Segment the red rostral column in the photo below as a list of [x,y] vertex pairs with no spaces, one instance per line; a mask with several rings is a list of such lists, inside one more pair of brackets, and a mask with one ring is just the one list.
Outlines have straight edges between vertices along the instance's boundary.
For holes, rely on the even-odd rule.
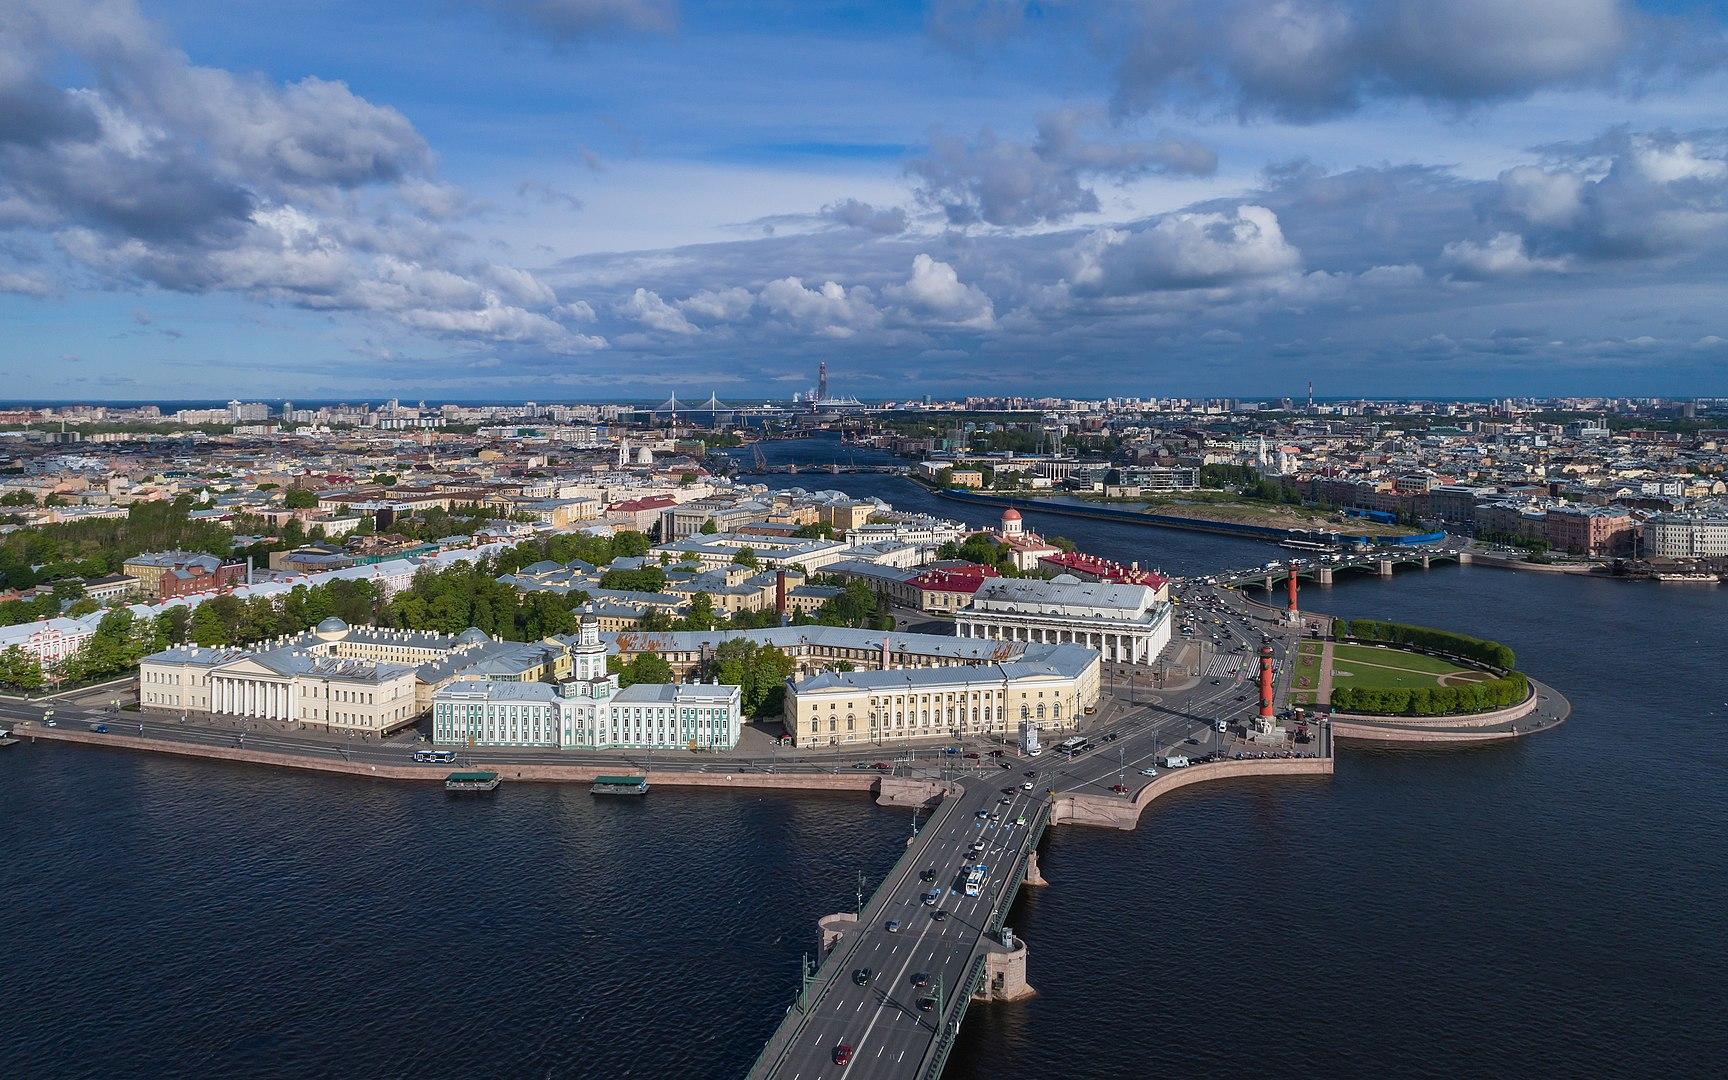
[[1270,645],[1263,645],[1260,654],[1260,717],[1268,721],[1274,717],[1273,698],[1273,651]]
[[1293,562],[1289,565],[1288,580],[1288,597],[1287,610],[1293,620],[1298,611],[1298,585],[1297,568]]

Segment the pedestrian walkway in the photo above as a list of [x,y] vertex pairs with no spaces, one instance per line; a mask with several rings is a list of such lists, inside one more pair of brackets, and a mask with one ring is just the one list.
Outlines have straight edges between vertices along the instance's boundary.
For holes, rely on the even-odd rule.
[[1333,642],[1330,639],[1323,641],[1314,701],[1318,705],[1329,705],[1333,679]]

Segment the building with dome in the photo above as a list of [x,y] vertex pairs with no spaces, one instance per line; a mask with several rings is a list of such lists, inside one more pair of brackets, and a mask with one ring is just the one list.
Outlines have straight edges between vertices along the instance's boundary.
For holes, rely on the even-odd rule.
[[987,530],[982,533],[1008,548],[1011,561],[1016,568],[1024,572],[1037,570],[1040,559],[1050,555],[1061,554],[1061,549],[1049,543],[1041,536],[1026,529],[1020,510],[1010,507],[1003,511],[998,527],[993,533]]
[[607,671],[607,649],[594,618],[586,616],[570,648],[570,674],[554,683],[542,681],[488,680],[454,682],[437,691],[433,701],[433,742],[442,746],[533,748],[583,750],[636,749],[729,750],[737,745],[741,729],[741,692],[739,686],[708,683],[635,684],[621,688],[618,676]]
[[451,683],[470,681],[534,682],[566,676],[571,670],[570,646],[556,639],[533,643],[498,640],[473,627],[455,635],[352,625],[332,615],[305,632],[240,648],[207,648],[185,644],[144,657],[140,666],[140,703],[145,712],[210,715],[267,721],[295,728],[382,736],[411,724],[430,709],[435,692]]

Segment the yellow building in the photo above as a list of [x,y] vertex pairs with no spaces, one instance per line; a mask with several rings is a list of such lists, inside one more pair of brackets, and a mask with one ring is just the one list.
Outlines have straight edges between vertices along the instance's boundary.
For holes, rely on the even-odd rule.
[[799,747],[900,742],[917,739],[945,739],[1018,732],[1025,721],[1042,731],[1058,731],[1074,727],[1079,717],[1096,708],[1099,696],[1099,657],[1097,651],[1074,645],[1030,646],[1018,659],[988,664],[885,671],[826,672],[800,682],[788,680],[784,724]]

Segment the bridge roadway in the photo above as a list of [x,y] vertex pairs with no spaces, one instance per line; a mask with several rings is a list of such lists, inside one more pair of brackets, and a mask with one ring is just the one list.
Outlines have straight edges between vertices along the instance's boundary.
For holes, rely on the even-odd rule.
[[[1023,879],[1025,862],[1037,845],[1053,797],[1076,792],[1128,799],[1153,780],[1140,772],[1170,754],[1235,753],[1246,745],[1214,728],[1219,719],[1238,725],[1258,709],[1254,665],[1243,665],[1243,678],[1202,678],[1184,691],[1154,694],[1151,702],[1129,704],[1115,720],[1090,732],[1091,748],[1071,759],[1052,750],[1035,759],[989,764],[955,775],[960,793],[946,797],[851,925],[841,934],[749,1073],[752,1080],[928,1078],[938,1075],[980,977],[985,954],[1002,951],[999,931]],[[1253,655],[1268,637],[1280,658],[1279,684],[1290,677],[1294,632],[1262,617],[1229,592],[1195,585],[1183,599],[1190,608],[1217,618],[1205,648]],[[979,861],[990,867],[987,885],[975,899],[963,895],[964,868]],[[1038,942],[1027,942],[1029,981],[1034,981]],[[940,985],[942,1010],[918,1008]],[[934,886],[943,892],[937,906],[924,905],[921,895]],[[849,1063],[837,1065],[833,1055],[841,1044],[853,1049]],[[853,972],[870,968],[872,979],[860,986]],[[967,849],[977,839],[986,846],[975,859]],[[913,985],[918,972],[930,977],[927,988]],[[929,870],[936,874],[933,884],[920,879]],[[995,811],[998,821],[976,816]]]
[[1317,578],[1324,572],[1335,572],[1343,570],[1376,570],[1383,561],[1396,566],[1435,560],[1457,559],[1472,552],[1473,542],[1468,538],[1449,535],[1444,542],[1428,545],[1406,547],[1392,546],[1342,555],[1330,563],[1319,561],[1319,552],[1298,550],[1272,568],[1256,567],[1207,575],[1223,588],[1262,583],[1271,577],[1275,588],[1287,578],[1289,572],[1288,559],[1300,559],[1297,577]]

